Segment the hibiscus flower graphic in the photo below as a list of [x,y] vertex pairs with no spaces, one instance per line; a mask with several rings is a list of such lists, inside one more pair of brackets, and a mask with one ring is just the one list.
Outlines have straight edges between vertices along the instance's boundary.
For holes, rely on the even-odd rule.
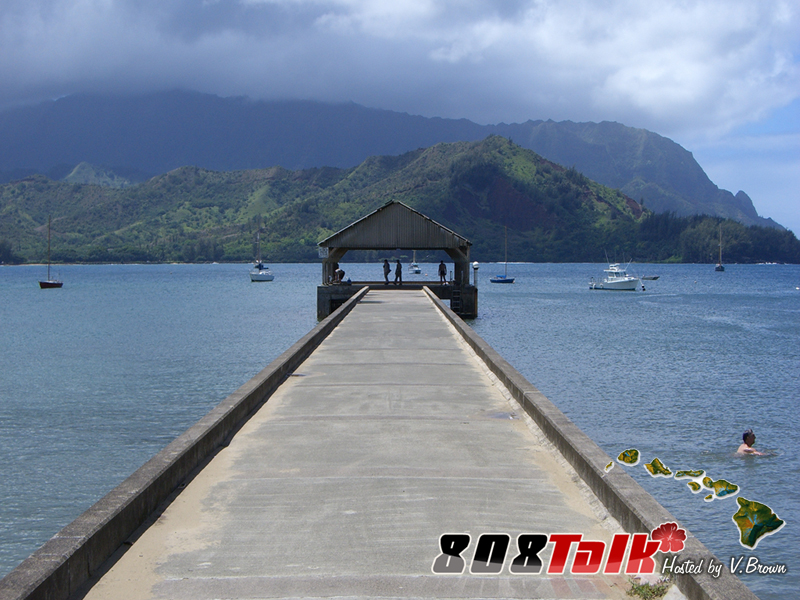
[[660,552],[679,552],[684,549],[684,543],[686,539],[686,531],[678,527],[678,523],[670,522],[661,525],[653,530],[650,536],[652,540],[661,542]]

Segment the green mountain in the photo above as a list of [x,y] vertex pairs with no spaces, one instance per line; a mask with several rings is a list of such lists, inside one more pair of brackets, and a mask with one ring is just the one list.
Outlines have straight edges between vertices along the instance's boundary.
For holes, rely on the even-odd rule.
[[[584,123],[541,121],[483,126],[465,119],[428,118],[349,104],[329,104],[306,101],[255,101],[245,98],[222,98],[208,94],[174,91],[137,96],[74,95],[39,104],[0,111],[0,182],[8,182],[39,173],[58,180],[68,176],[76,164],[107,165],[120,177],[135,182],[188,165],[219,171],[265,168],[278,165],[291,170],[327,167],[352,168],[371,156],[396,155],[444,142],[479,141],[493,134],[504,136],[552,161],[576,169],[597,182],[619,190],[656,212],[672,212],[678,215],[706,214],[736,220],[746,225],[782,226],[758,215],[749,197],[743,191],[736,194],[717,188],[690,153],[675,142],[650,131],[628,127],[618,123]],[[77,180],[84,183],[104,183],[102,174],[96,181],[84,177]]]
[[[503,229],[508,226],[510,259],[524,261],[602,261],[606,254],[643,260],[712,261],[716,254],[719,219],[651,214],[628,196],[592,181],[573,168],[566,169],[497,135],[481,141],[441,144],[395,156],[372,157],[350,169],[322,168],[291,171],[282,168],[221,172],[185,166],[137,185],[120,188],[55,181],[39,175],[0,186],[0,240],[9,253],[28,261],[41,261],[45,257],[47,216],[52,214],[52,256],[55,261],[113,262],[122,261],[244,261],[253,259],[255,232],[261,226],[262,253],[267,261],[317,261],[317,242],[391,200],[400,200],[472,240],[472,258],[483,262],[503,258]],[[792,233],[726,221],[723,226],[727,260],[800,262],[800,245]]]

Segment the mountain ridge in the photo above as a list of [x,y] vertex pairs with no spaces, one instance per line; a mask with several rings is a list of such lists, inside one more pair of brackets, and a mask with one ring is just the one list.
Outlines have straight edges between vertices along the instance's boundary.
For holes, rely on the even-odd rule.
[[[292,171],[279,167],[255,170],[213,171],[187,165],[135,185],[117,188],[89,183],[70,183],[36,175],[0,186],[0,260],[36,262],[46,258],[48,219],[52,216],[52,255],[55,262],[173,262],[246,261],[254,257],[254,241],[259,230],[264,260],[286,262],[317,261],[317,243],[391,200],[401,201],[471,240],[474,260],[500,260],[503,254],[504,229],[508,228],[509,255],[515,260],[534,262],[597,262],[607,253],[643,261],[711,262],[715,259],[720,224],[729,261],[754,262],[800,262],[800,243],[792,233],[708,217],[677,217],[649,212],[627,195],[591,180],[574,168],[565,168],[498,135],[475,142],[443,143],[397,155],[370,157],[355,168],[341,169],[329,167]],[[374,260],[379,256],[364,252],[353,259]]]
[[311,101],[259,101],[241,97],[225,98],[194,92],[173,91],[141,96],[69,96],[40,105],[6,110],[0,113],[0,181],[8,181],[37,172],[61,180],[83,161],[126,177],[123,171],[141,179],[188,165],[223,171],[281,166],[290,170],[327,167],[350,168],[372,156],[399,155],[418,148],[426,148],[441,142],[477,141],[497,133],[565,167],[574,167],[595,181],[619,190],[657,212],[673,212],[678,215],[705,214],[735,219],[745,224],[782,228],[772,220],[758,215],[749,197],[743,191],[735,195],[714,185],[690,153],[674,142],[650,131],[610,122],[588,123],[529,121],[519,124],[480,125],[465,119],[428,118],[353,104],[329,104]]

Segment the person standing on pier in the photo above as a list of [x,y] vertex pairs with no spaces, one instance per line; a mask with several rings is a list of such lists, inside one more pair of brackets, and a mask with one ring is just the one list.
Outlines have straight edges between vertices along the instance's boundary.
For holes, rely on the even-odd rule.
[[402,285],[402,266],[399,259],[398,258],[396,262],[395,275],[395,279],[394,281],[395,285]]
[[438,269],[438,273],[440,280],[441,285],[446,283],[447,268],[443,260],[441,260]]
[[383,267],[383,271],[385,280],[385,285],[388,285],[389,282],[388,277],[391,270],[391,268],[389,264],[388,259],[384,259]]

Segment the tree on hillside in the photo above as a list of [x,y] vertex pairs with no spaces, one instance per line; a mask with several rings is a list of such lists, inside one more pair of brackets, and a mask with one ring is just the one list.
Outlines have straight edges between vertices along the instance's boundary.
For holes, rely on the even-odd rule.
[[10,243],[4,240],[0,240],[0,264],[17,264],[22,263],[24,259],[13,252],[13,249]]

